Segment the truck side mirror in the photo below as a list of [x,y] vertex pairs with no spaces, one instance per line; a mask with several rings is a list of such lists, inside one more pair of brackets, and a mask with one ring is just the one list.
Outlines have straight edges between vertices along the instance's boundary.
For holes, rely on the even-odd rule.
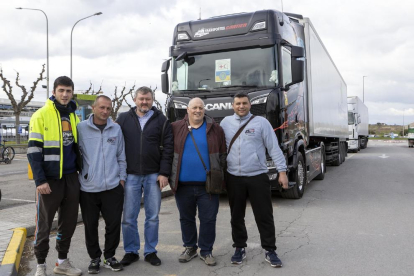
[[305,64],[303,59],[298,59],[304,57],[304,48],[296,46],[290,46],[291,50],[291,65],[292,81],[286,85],[285,91],[286,90],[288,90],[291,85],[302,82],[304,79],[304,72]]
[[161,72],[163,73],[168,72],[170,65],[170,60],[172,59],[167,59],[169,60],[164,61],[162,65]]
[[166,94],[170,93],[169,92],[169,87],[168,72],[170,65],[170,60],[172,59],[167,59],[169,60],[164,61],[162,65],[161,72],[163,73],[161,76],[161,82],[162,92]]
[[166,94],[170,93],[169,92],[169,84],[168,75],[169,74],[165,73],[161,75],[161,80],[162,92]]

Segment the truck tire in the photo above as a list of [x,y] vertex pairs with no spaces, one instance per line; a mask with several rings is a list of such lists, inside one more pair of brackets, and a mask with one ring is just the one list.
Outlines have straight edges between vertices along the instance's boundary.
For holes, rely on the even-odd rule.
[[324,147],[322,147],[321,152],[321,173],[314,178],[314,179],[319,180],[323,180],[325,176],[326,170],[326,156]]
[[360,151],[361,147],[361,138],[358,138],[358,146],[357,151]]
[[342,155],[341,153],[342,161],[341,163],[344,163],[346,160],[346,148],[345,143],[341,143]]
[[338,146],[338,152],[336,158],[332,163],[333,166],[339,166],[341,163],[342,158],[341,155],[342,155],[340,143]]
[[361,149],[363,149],[367,148],[367,144],[368,140],[366,137],[363,137],[361,140]]
[[303,196],[305,187],[307,182],[306,163],[305,165],[304,159],[302,154],[298,152],[298,164],[295,173],[295,185],[291,188],[287,190],[282,190],[281,195],[283,198],[292,199],[299,199]]

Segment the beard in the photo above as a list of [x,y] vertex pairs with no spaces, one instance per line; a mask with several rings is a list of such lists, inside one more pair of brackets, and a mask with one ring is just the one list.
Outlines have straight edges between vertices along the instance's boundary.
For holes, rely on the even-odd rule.
[[148,106],[144,106],[148,109],[143,109],[143,107],[137,107],[139,111],[139,112],[144,113],[145,113],[149,112],[150,108]]

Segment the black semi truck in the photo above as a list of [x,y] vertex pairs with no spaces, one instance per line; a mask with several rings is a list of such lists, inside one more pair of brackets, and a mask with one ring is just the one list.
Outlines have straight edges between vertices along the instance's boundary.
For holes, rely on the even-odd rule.
[[[204,100],[206,113],[219,122],[226,116],[233,114],[232,97],[239,92],[246,92],[252,101],[251,113],[268,119],[274,129],[288,165],[289,189],[281,191],[281,195],[286,198],[301,198],[308,183],[313,179],[324,179],[327,164],[340,165],[345,159],[347,151],[348,124],[347,117],[347,86],[315,30],[309,19],[296,14],[284,13],[273,10],[263,10],[251,13],[244,13],[220,16],[204,20],[191,21],[178,24],[174,30],[173,42],[169,52],[170,58],[162,64],[162,91],[168,95],[166,110],[170,121],[182,119],[185,115],[188,102],[192,97],[199,97]],[[268,158],[269,177],[272,183],[272,189],[281,190],[277,182],[277,171],[272,161]]]

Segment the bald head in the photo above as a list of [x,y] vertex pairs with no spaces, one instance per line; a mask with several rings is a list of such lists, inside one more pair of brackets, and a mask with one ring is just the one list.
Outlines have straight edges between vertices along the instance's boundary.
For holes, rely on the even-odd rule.
[[201,99],[196,97],[190,100],[187,109],[188,116],[189,122],[192,127],[197,127],[201,125],[203,123],[205,110],[204,107],[204,103]]
[[204,103],[202,99],[197,97],[196,97],[192,99],[191,99],[188,104],[188,108],[189,107],[195,104],[201,104],[204,108]]

